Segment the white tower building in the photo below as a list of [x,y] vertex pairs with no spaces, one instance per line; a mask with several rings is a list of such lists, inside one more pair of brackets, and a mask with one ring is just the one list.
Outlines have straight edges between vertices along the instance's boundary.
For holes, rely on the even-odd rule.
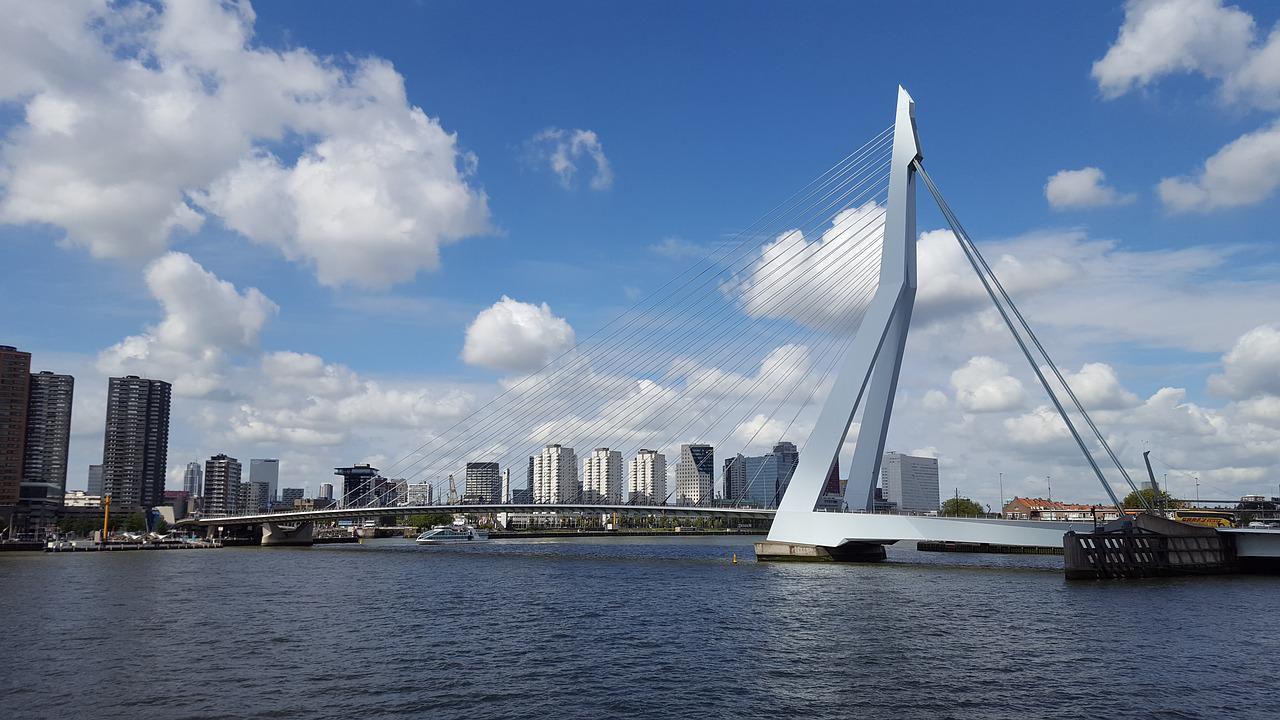
[[596,448],[584,462],[582,482],[582,501],[589,503],[601,503],[620,504],[623,484],[623,462],[621,452],[604,448]]
[[628,492],[630,501],[637,504],[661,504],[665,502],[667,492],[666,488],[667,472],[665,455],[654,450],[642,449],[632,458],[629,464]]
[[676,488],[677,504],[693,506],[708,504],[713,499],[714,477],[714,452],[712,446],[703,444],[683,444],[681,448],[681,459],[676,470]]
[[562,503],[576,501],[578,490],[578,474],[576,456],[574,448],[566,448],[558,444],[547,445],[547,446],[534,457],[533,486],[533,502],[538,503]]

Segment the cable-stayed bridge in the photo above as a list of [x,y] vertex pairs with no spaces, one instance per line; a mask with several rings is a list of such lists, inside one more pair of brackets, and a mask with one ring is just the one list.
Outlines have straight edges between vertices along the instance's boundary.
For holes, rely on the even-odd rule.
[[[874,497],[916,296],[916,185],[922,182],[940,209],[961,249],[1098,481],[1118,507],[1117,483],[1125,493],[1138,488],[924,168],[913,99],[900,87],[894,123],[747,228],[709,249],[674,247],[666,257],[682,271],[584,340],[569,347],[536,372],[506,380],[503,391],[393,463],[383,475],[430,485],[436,497],[456,499],[455,476],[462,476],[473,502],[388,507],[369,490],[343,496],[343,506],[332,510],[201,518],[199,525],[263,524],[268,533],[308,532],[313,521],[423,512],[613,512],[700,517],[774,517],[765,552],[789,553],[797,547],[821,548],[835,556],[870,559],[883,556],[883,544],[903,539],[1060,547],[1064,531],[1093,529],[1082,524],[873,513]],[[798,462],[785,478],[760,463],[752,475],[717,487],[714,454],[689,450],[696,444],[735,451],[732,457],[790,439],[800,439]],[[527,471],[532,502],[512,504],[492,487],[474,489],[466,472],[470,461]],[[624,458],[680,453],[673,480],[652,467],[621,469]],[[832,502],[830,479],[838,474],[842,454],[851,459],[842,495]],[[574,448],[595,448],[581,468]]]

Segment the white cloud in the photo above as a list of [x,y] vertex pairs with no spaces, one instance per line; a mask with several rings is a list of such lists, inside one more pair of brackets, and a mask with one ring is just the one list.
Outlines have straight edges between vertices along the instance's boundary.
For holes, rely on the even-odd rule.
[[554,315],[547,304],[536,305],[515,300],[504,295],[499,301],[479,313],[468,327],[462,357],[468,363],[505,371],[526,372],[537,370],[574,345],[576,335],[568,322]]
[[722,285],[721,291],[738,302],[750,317],[788,318],[811,326],[854,326],[875,289],[873,278],[877,275],[882,244],[884,210],[873,201],[859,207],[846,209],[835,216],[819,238],[810,243],[801,230],[795,229],[782,233],[761,248],[760,256],[744,276],[734,278]]
[[950,382],[955,391],[957,404],[965,412],[1004,412],[1021,407],[1026,399],[1022,382],[1008,373],[1008,366],[993,358],[985,356],[974,356],[962,367],[952,372]]
[[[1115,370],[1107,363],[1093,362],[1084,365],[1079,372],[1073,373],[1069,371],[1063,373],[1068,384],[1087,411],[1124,409],[1135,406],[1141,402],[1139,397],[1123,387]],[[1069,400],[1048,368],[1044,366],[1042,370],[1045,376],[1054,387],[1064,405],[1068,405]]]
[[139,335],[130,336],[99,354],[98,367],[104,373],[147,375],[173,381],[175,394],[202,397],[219,387],[228,356],[255,351],[262,328],[279,308],[254,287],[240,293],[230,282],[219,279],[185,254],[171,252],[149,264],[145,273],[147,287],[165,311],[161,322]]
[[949,402],[947,395],[942,391],[935,389],[930,389],[924,395],[921,400],[922,408],[928,411],[936,412],[944,410],[947,406]]
[[[16,3],[9,7],[0,33],[1,99],[22,102],[26,119],[7,135],[0,160],[0,222],[49,224],[63,229],[66,243],[86,247],[95,257],[148,256],[161,253],[177,230],[196,231],[209,214],[253,240],[279,247],[287,257],[313,264],[322,283],[376,285],[405,280],[438,264],[439,245],[488,230],[487,197],[467,182],[475,160],[457,149],[456,138],[407,100],[402,77],[387,62],[374,58],[340,60],[318,56],[303,48],[279,51],[253,46],[254,10],[248,5],[194,0],[157,7],[141,3]],[[298,150],[295,162],[280,156]]]
[[1264,325],[1252,329],[1243,334],[1222,360],[1224,372],[1209,379],[1209,389],[1219,394],[1238,399],[1242,399],[1261,394],[1280,396],[1280,325]]
[[1039,445],[1061,442],[1070,438],[1069,431],[1056,411],[1048,405],[1042,405],[1027,413],[1003,420],[1003,424],[1010,440],[1016,444],[1027,445]]
[[1132,194],[1121,194],[1113,187],[1106,184],[1103,171],[1095,167],[1086,167],[1078,170],[1061,170],[1049,178],[1045,187],[1045,195],[1051,207],[1056,210],[1099,207],[1128,204],[1135,200],[1136,196]]
[[546,163],[565,189],[572,189],[575,185],[581,160],[588,160],[594,164],[594,171],[589,182],[591,189],[599,191],[608,189],[612,186],[614,177],[610,163],[604,152],[600,139],[594,131],[579,129],[570,130],[552,127],[539,132],[529,141],[528,146],[535,159]]
[[1269,198],[1280,184],[1280,120],[1265,129],[1243,135],[1225,146],[1206,160],[1199,174],[1193,177],[1164,178],[1158,185],[1158,191],[1165,206],[1174,212],[1205,211],[1255,204]]
[[1114,43],[1103,58],[1094,63],[1092,73],[1104,95],[1113,98],[1147,85],[1163,75],[1178,72],[1198,72],[1212,78],[1225,78],[1249,59],[1256,26],[1251,15],[1235,7],[1224,7],[1221,0],[1132,0],[1126,4],[1125,20]]

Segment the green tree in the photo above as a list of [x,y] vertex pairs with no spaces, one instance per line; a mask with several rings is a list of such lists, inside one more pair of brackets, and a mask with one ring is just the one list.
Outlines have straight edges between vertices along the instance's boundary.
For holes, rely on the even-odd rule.
[[146,530],[146,521],[145,516],[141,513],[133,513],[126,518],[124,525],[125,530],[131,532],[141,532]]
[[435,513],[431,514],[420,514],[409,516],[403,519],[403,524],[423,530],[439,525],[447,525],[453,522],[453,518],[452,514],[446,513]]
[[1170,496],[1168,492],[1161,490],[1158,497],[1153,489],[1144,489],[1137,491],[1132,491],[1123,499],[1122,504],[1124,508],[1140,508],[1144,506],[1139,498],[1140,494],[1152,508],[1159,507],[1172,508],[1181,507],[1182,503]]
[[984,508],[976,502],[966,497],[957,497],[948,499],[941,504],[940,515],[948,517],[979,517],[986,514]]

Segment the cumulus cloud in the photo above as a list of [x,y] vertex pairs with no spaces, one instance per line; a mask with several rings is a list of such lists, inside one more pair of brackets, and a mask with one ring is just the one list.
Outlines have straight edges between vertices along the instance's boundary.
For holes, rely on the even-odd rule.
[[590,188],[598,191],[607,190],[612,186],[614,177],[610,163],[604,152],[601,141],[594,131],[581,129],[566,129],[551,127],[536,134],[527,144],[532,156],[538,161],[545,164],[557,176],[564,189],[571,189],[575,186],[580,163],[586,160],[595,166],[589,182]]
[[1158,184],[1158,192],[1165,207],[1175,212],[1200,212],[1255,204],[1269,198],[1280,185],[1280,120],[1265,129],[1243,135],[1225,146],[1206,160],[1199,173],[1190,177],[1165,178]]
[[787,318],[812,326],[849,327],[856,324],[875,289],[874,279],[878,273],[883,236],[884,209],[875,202],[841,211],[817,239],[809,241],[802,230],[795,229],[782,233],[761,248],[760,255],[745,275],[734,278],[722,285],[721,291],[738,302],[749,317]]
[[1024,387],[1020,380],[1008,374],[1008,366],[993,358],[986,356],[974,356],[962,367],[952,372],[950,382],[955,391],[958,407],[967,412],[1003,412],[1021,407],[1025,399]]
[[1131,0],[1126,5],[1124,22],[1115,41],[1103,58],[1094,63],[1092,73],[1104,95],[1113,98],[1146,85],[1164,75],[1177,72],[1197,72],[1213,78],[1225,78],[1243,65],[1250,56],[1256,26],[1251,15],[1235,7],[1225,7],[1220,0]]
[[1280,325],[1265,325],[1254,328],[1243,334],[1222,360],[1224,373],[1210,377],[1209,386],[1212,391],[1232,398],[1241,399],[1260,394],[1280,396]]
[[1103,171],[1095,167],[1086,167],[1078,170],[1061,170],[1049,178],[1045,187],[1045,195],[1051,207],[1056,210],[1099,207],[1128,204],[1135,200],[1136,196],[1132,194],[1121,194],[1113,187],[1106,184]]
[[321,283],[376,285],[405,280],[437,266],[440,245],[488,230],[487,198],[468,179],[475,160],[458,149],[456,138],[407,100],[401,75],[379,58],[337,59],[319,56],[304,48],[277,51],[253,44],[254,13],[249,4],[194,0],[155,6],[140,2],[19,3],[9,7],[0,34],[0,65],[6,68],[0,99],[21,103],[25,120],[9,132],[0,155],[0,222],[49,224],[63,230],[67,244],[86,247],[95,257],[148,256],[162,252],[177,231],[195,232],[210,215],[250,239],[278,247],[287,257],[314,265]]
[[525,372],[537,370],[575,344],[575,334],[568,321],[554,315],[546,302],[539,305],[521,302],[504,295],[499,301],[479,313],[467,328],[462,357],[467,363],[504,371]]
[[97,367],[106,374],[140,374],[173,381],[175,394],[202,397],[219,387],[228,356],[255,351],[264,325],[279,310],[275,304],[254,287],[240,292],[229,282],[219,279],[186,254],[171,252],[148,265],[145,274],[146,285],[165,313],[161,322],[138,335],[130,336],[100,353]]
[[[1087,411],[1120,409],[1132,407],[1140,403],[1140,398],[1123,386],[1114,368],[1105,363],[1094,362],[1083,365],[1080,371],[1074,373],[1067,371],[1063,373],[1068,384]],[[1068,399],[1048,367],[1043,367],[1042,371],[1066,406]]]

